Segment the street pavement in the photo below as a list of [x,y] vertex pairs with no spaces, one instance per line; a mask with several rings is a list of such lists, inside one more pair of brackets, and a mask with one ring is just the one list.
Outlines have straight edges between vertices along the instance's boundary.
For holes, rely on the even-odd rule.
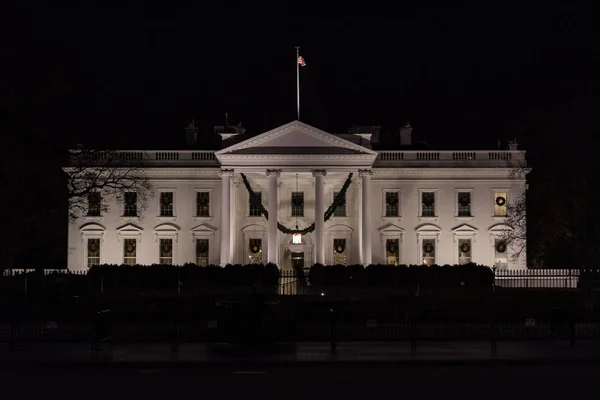
[[187,368],[183,369],[133,368],[31,368],[25,372],[19,369],[5,369],[0,375],[0,399],[5,400],[71,400],[172,399],[179,398],[258,399],[298,400],[403,398],[436,399],[458,398],[495,399],[568,399],[578,394],[591,399],[600,395],[600,387],[597,383],[598,367],[589,365],[565,367],[547,366],[425,366],[419,367],[388,365],[370,366],[350,363],[333,365],[322,363],[318,364],[293,364],[253,368]]
[[300,364],[387,363],[410,365],[526,365],[546,365],[572,363],[600,363],[600,341],[578,341],[572,349],[566,341],[499,341],[496,350],[492,350],[489,341],[460,341],[430,342],[418,342],[414,354],[407,342],[343,342],[338,345],[335,354],[331,353],[330,342],[303,342],[284,346],[250,350],[230,345],[182,344],[173,352],[170,343],[102,344],[100,351],[92,351],[88,343],[17,343],[12,348],[5,342],[0,348],[0,367],[7,369],[39,365],[59,367],[77,366],[84,367],[106,366],[119,367],[148,367],[153,366],[158,368],[208,366]]

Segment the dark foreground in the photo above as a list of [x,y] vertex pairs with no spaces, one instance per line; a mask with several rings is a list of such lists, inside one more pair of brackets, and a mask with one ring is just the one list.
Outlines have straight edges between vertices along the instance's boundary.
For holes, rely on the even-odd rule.
[[5,370],[0,376],[0,398],[4,400],[30,399],[65,400],[175,399],[180,398],[259,399],[359,399],[416,397],[422,399],[460,398],[511,399],[527,398],[562,399],[571,398],[574,393],[585,393],[585,398],[596,398],[600,393],[600,388],[597,384],[598,366],[544,367],[410,367],[312,364],[243,369],[232,367],[223,368],[159,369],[32,369],[25,373],[21,370]]

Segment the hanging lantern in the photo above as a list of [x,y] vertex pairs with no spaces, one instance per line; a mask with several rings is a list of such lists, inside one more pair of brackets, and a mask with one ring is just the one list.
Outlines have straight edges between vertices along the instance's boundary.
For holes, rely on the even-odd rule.
[[297,232],[294,232],[292,236],[292,243],[297,245],[302,244],[302,237],[301,233]]

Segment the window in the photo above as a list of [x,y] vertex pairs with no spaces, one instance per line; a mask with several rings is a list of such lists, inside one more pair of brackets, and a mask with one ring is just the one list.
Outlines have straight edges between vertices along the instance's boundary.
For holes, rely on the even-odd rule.
[[88,205],[87,216],[95,216],[93,217],[101,216],[101,194],[98,192],[92,192],[88,194]]
[[249,216],[254,216],[258,217],[262,216],[261,208],[260,206],[262,203],[262,193],[260,192],[255,192],[255,195],[253,200],[252,195],[249,200]]
[[[341,201],[337,206],[334,211],[333,217],[345,217],[346,215],[346,198],[345,193]],[[340,192],[334,192],[334,200],[336,199],[339,193]]]
[[160,238],[159,261],[160,264],[173,265],[173,239],[164,239]]
[[100,238],[91,238],[87,240],[88,249],[87,250],[87,267],[89,268],[96,265],[100,265]]
[[385,217],[395,217],[399,216],[399,192],[385,192]]
[[174,214],[174,192],[161,192],[160,197],[160,217],[172,217]]
[[467,264],[471,262],[471,258],[472,246],[471,239],[458,239],[458,264],[461,265]]
[[136,263],[136,239],[124,239],[124,251],[123,264],[128,265],[135,265]]
[[430,266],[435,264],[435,239],[422,239],[422,250],[423,264]]
[[261,264],[262,262],[262,240],[257,238],[254,238],[249,240],[249,258],[250,264]]
[[196,239],[196,261],[197,265],[201,266],[205,266],[209,265],[209,239]]
[[458,210],[457,215],[460,217],[468,217],[472,216],[471,209],[471,192],[458,192],[457,194]]
[[495,192],[494,195],[494,216],[497,217],[505,217],[507,214],[507,193],[505,192]]
[[399,265],[399,239],[386,239],[386,262],[388,265],[392,265],[396,266]]
[[506,241],[500,238],[496,238],[494,241],[494,264],[497,268],[502,269],[508,269],[508,263],[507,248]]
[[196,216],[203,217],[210,217],[210,192],[197,192],[196,199]]
[[421,197],[422,209],[421,216],[426,217],[436,217],[435,210],[435,192],[422,192]]
[[138,216],[137,209],[137,194],[133,192],[128,192],[130,193],[125,193],[125,201],[124,216],[132,217],[136,217]]
[[346,239],[344,238],[333,239],[334,265],[346,265],[347,261],[346,246]]
[[296,216],[303,217],[304,215],[304,193],[302,192],[292,192],[291,199],[292,216]]

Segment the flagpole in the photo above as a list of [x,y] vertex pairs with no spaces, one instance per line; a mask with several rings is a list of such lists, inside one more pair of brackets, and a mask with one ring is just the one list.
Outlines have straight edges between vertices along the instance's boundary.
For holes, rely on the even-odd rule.
[[296,46],[296,57],[297,77],[297,119],[299,122],[300,118],[300,95],[299,74],[299,46]]

